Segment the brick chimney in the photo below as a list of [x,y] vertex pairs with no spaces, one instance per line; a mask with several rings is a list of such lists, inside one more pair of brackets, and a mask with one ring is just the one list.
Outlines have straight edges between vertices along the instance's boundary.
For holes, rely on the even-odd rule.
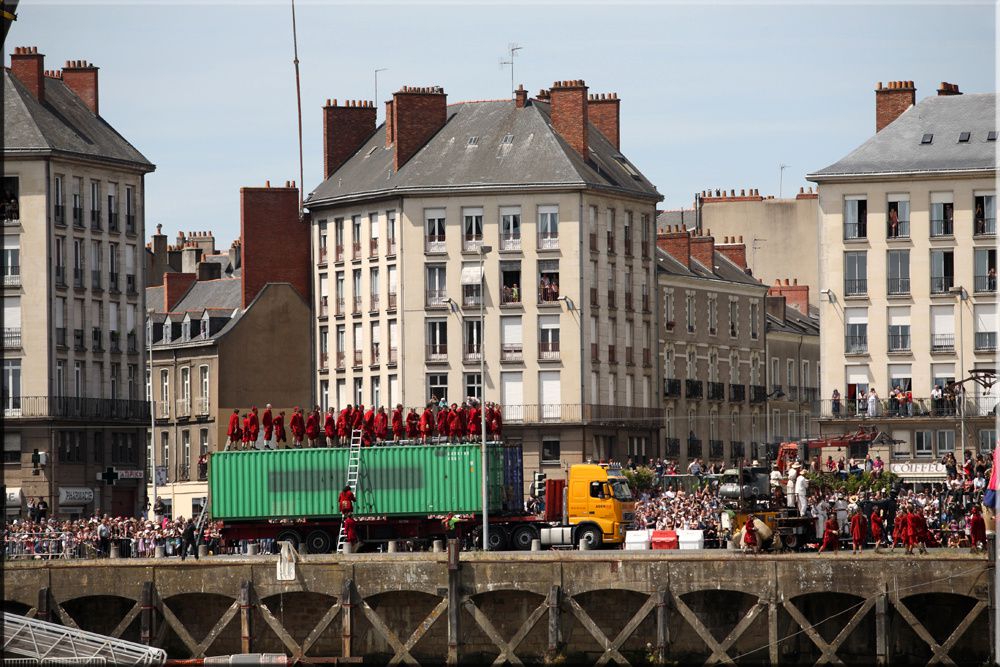
[[324,155],[324,179],[328,178],[354,154],[374,133],[376,125],[376,107],[372,101],[346,100],[341,107],[335,98],[332,102],[328,99],[324,109],[323,139]]
[[37,53],[37,47],[16,47],[11,56],[11,74],[18,79],[39,102],[44,104],[45,100],[44,87],[44,54]]
[[586,160],[588,156],[588,88],[583,80],[572,80],[568,81],[556,81],[548,93],[551,104],[551,120],[552,126],[564,140]]
[[593,94],[588,96],[588,111],[589,121],[620,151],[620,100],[615,92],[608,94]]
[[715,245],[714,240],[709,230],[707,235],[702,237],[694,237],[691,241],[691,256],[711,272],[714,272],[714,255]]
[[62,74],[62,78],[64,82],[84,103],[95,115],[99,115],[98,68],[84,60],[66,61]]
[[514,91],[515,93],[515,104],[516,108],[524,108],[526,105],[528,94],[524,88],[523,84],[519,84],[518,88]]
[[392,131],[395,147],[394,168],[396,172],[443,127],[447,120],[447,97],[442,87],[413,87],[405,86],[393,95],[392,124]]
[[796,278],[790,282],[786,277],[783,284],[780,279],[776,279],[775,285],[771,286],[768,291],[768,294],[774,296],[782,296],[786,300],[787,305],[797,310],[802,314],[808,316],[809,312],[809,287],[806,285],[799,285]]
[[386,119],[385,123],[386,133],[386,140],[385,147],[389,148],[394,144],[393,125],[393,104],[392,100],[385,101],[386,111]]
[[725,256],[742,270],[746,271],[748,267],[746,256],[746,248],[741,235],[738,240],[734,237],[724,237],[724,243],[716,245],[715,249]]
[[164,288],[163,292],[164,296],[164,312],[171,312],[173,308],[181,299],[188,290],[197,280],[197,273],[182,273],[172,272],[164,274]]
[[307,302],[310,298],[311,290],[310,226],[299,220],[298,191],[293,182],[286,182],[284,187],[245,187],[240,190],[241,211],[242,269],[242,304],[245,309],[267,283],[289,282]]
[[875,90],[876,96],[876,132],[880,131],[895,120],[900,115],[915,104],[916,90],[912,81],[890,81],[887,86],[883,87],[882,82],[878,82]]
[[778,295],[774,295],[769,292],[765,300],[765,312],[770,316],[775,318],[783,325],[786,320],[786,300],[784,296]]
[[678,225],[668,227],[666,232],[657,235],[657,247],[666,252],[679,262],[686,268],[690,268],[691,244],[691,235]]
[[961,95],[958,84],[954,84],[946,82],[941,82],[937,92],[937,96],[942,96]]

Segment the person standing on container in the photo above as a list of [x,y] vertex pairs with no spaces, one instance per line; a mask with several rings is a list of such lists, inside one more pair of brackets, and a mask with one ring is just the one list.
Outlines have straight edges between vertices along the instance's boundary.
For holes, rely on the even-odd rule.
[[334,408],[330,407],[325,415],[324,426],[325,443],[327,447],[333,447],[335,443],[336,433],[336,420],[334,416]]
[[406,433],[407,439],[415,442],[419,437],[420,431],[419,426],[420,418],[417,414],[415,408],[410,408],[410,410],[406,417]]
[[426,406],[419,420],[419,427],[422,444],[427,444],[429,438],[433,432],[434,416],[429,406]]
[[227,442],[225,447],[225,451],[239,447],[242,437],[242,433],[240,425],[239,409],[234,409],[232,414],[230,415],[227,433]]
[[290,427],[292,434],[295,449],[302,448],[302,443],[305,432],[305,424],[300,407],[296,406],[293,410],[293,414],[290,423]]
[[397,404],[391,415],[391,425],[393,437],[393,441],[397,443],[405,437],[403,411],[402,413],[403,408],[401,404]]
[[467,430],[470,442],[479,442],[481,434],[481,425],[482,414],[480,406],[478,402],[473,402],[468,411],[468,423]]
[[273,431],[273,417],[270,403],[266,404],[261,421],[264,431],[264,448],[269,449],[273,449],[272,443]]
[[364,446],[370,446],[374,443],[375,431],[375,417],[374,406],[372,406],[364,413],[362,425],[362,442]]
[[246,451],[251,448],[251,442],[250,437],[251,433],[250,428],[250,413],[248,413],[243,416],[242,425],[243,423],[242,432],[242,450]]
[[284,425],[284,411],[280,411],[278,415],[274,417],[273,422],[276,448],[285,449],[286,447],[286,433]]
[[380,406],[375,416],[374,420],[375,438],[377,442],[384,443],[388,440],[389,425],[388,424],[388,417],[384,406]]
[[256,406],[252,406],[251,411],[248,417],[249,437],[250,448],[257,448],[260,429],[260,425],[258,415],[258,410]]
[[460,443],[464,435],[464,410],[453,402],[448,419],[448,423],[449,441],[456,444]]
[[450,435],[450,412],[446,405],[443,407],[439,408],[437,415],[437,430],[438,436],[444,439],[444,442],[448,442]]
[[353,408],[349,403],[345,408],[341,410],[337,418],[336,427],[339,444],[344,445],[349,444],[350,436],[350,430],[353,423]]
[[319,406],[314,406],[314,408],[310,413],[307,418],[305,429],[306,436],[309,441],[309,447],[314,449],[317,445],[317,441],[320,432],[319,421]]

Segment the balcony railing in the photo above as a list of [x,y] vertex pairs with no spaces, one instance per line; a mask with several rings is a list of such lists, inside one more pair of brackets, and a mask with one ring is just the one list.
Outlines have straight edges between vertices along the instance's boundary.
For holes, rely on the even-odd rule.
[[126,234],[136,234],[137,230],[136,225],[135,215],[132,213],[126,213]]
[[745,446],[744,442],[740,441],[730,441],[731,451],[731,456],[733,460],[739,461],[745,457]]
[[803,402],[815,402],[819,400],[819,393],[817,387],[802,387],[800,390],[800,400]]
[[599,305],[598,290],[596,287],[590,287],[590,306],[596,307]]
[[66,327],[56,327],[56,344],[58,347],[65,348],[67,347],[67,331]]
[[931,237],[949,236],[953,235],[953,220],[949,219],[931,219]]
[[447,361],[447,343],[440,343],[438,344],[428,344],[426,347],[426,353],[427,355],[426,360],[432,362],[442,362]]
[[344,245],[336,245],[335,248],[335,262],[344,262]]
[[668,378],[664,380],[664,398],[681,398],[681,383],[680,379]]
[[481,360],[482,356],[482,348],[480,344],[465,344],[463,347],[463,361],[468,362],[477,362]]
[[625,363],[630,366],[634,364],[634,353],[632,347],[625,347]]
[[428,289],[426,291],[425,302],[427,306],[443,306],[447,305],[447,295],[446,290],[440,289]]
[[126,274],[126,292],[129,294],[137,294],[137,283],[135,274]]
[[703,397],[703,381],[688,379],[685,382],[685,397],[691,399],[699,399]]
[[506,343],[501,345],[501,361],[523,361],[523,344]]
[[196,414],[200,416],[205,416],[210,414],[210,401],[209,397],[203,396],[195,399],[195,406]]
[[109,212],[108,217],[108,221],[109,231],[114,232],[119,232],[119,214],[116,212]]
[[342,317],[346,314],[345,304],[345,300],[343,297],[335,299],[334,308],[335,306],[334,312],[336,317]]
[[371,366],[378,366],[381,362],[380,343],[373,343],[370,350],[371,360]]
[[531,404],[527,405],[502,405],[504,422],[522,424],[555,422],[556,423],[640,424],[649,428],[660,428],[663,424],[663,408],[646,408],[630,406],[590,404]]
[[607,254],[615,254],[615,238],[614,234],[609,230],[606,234]]
[[996,217],[992,218],[980,218],[975,220],[974,235],[977,236],[996,236]]
[[616,292],[610,289],[607,294],[607,299],[608,307],[612,309],[616,308]]
[[709,440],[709,458],[717,460],[724,458],[724,441],[718,440]]
[[910,234],[910,224],[908,220],[898,220],[894,230],[891,221],[887,221],[886,230],[887,238],[892,239],[902,239],[909,238]]
[[642,311],[647,313],[651,312],[650,307],[650,303],[649,294],[644,292],[641,297],[641,305]]
[[975,332],[975,351],[987,351],[992,352],[997,350],[997,332]]
[[390,347],[388,354],[388,365],[393,366],[398,363],[398,349],[395,347]]
[[910,334],[888,334],[888,352],[904,352],[910,350]]
[[355,350],[353,353],[353,365],[356,369],[363,366],[363,354],[362,350]]
[[507,232],[501,234],[500,241],[500,249],[508,251],[517,251],[521,250],[521,236],[520,232]]
[[991,275],[976,275],[974,278],[974,291],[977,293],[982,293],[997,292],[997,278],[995,272]]
[[598,247],[597,234],[593,232],[589,234],[589,244],[590,250],[595,252],[598,251]]
[[393,256],[397,254],[397,242],[395,238],[390,238],[387,243],[387,256]]
[[92,351],[99,352],[103,351],[103,330],[95,326],[92,330]]
[[644,348],[642,352],[643,366],[646,367],[651,367],[651,350],[648,348]]
[[117,293],[119,290],[119,273],[115,272],[111,272],[109,275],[109,291]]
[[84,276],[84,268],[73,268],[73,277],[74,287],[79,288],[83,288]]
[[318,306],[318,317],[327,317],[329,309],[328,298],[329,297],[321,296]]
[[616,346],[608,344],[608,363],[613,364],[617,364],[616,350]]
[[81,329],[74,329],[74,347],[75,351],[82,351],[85,349],[84,342],[84,331],[81,327]]
[[855,335],[849,335],[845,337],[845,354],[866,354],[868,351],[868,345],[867,336]]
[[648,244],[643,240],[641,247],[641,255],[642,259],[650,259],[650,253]]
[[909,278],[889,278],[887,281],[887,289],[889,295],[908,295],[910,292],[910,282]]
[[360,260],[362,255],[361,252],[361,241],[354,241],[352,244],[352,260]]
[[101,273],[100,269],[91,269],[92,281],[92,290],[102,290]]
[[863,296],[867,294],[867,279],[845,279],[845,296]]
[[327,263],[327,253],[328,253],[326,245],[321,245],[318,249],[318,263],[323,264]]
[[558,360],[560,357],[560,348],[559,341],[541,341],[539,344],[539,360]]
[[632,292],[625,292],[624,297],[625,309],[628,311],[634,311],[633,304],[633,296]]
[[633,245],[632,238],[630,234],[625,234],[623,238],[623,244],[624,254],[627,258],[633,256]]
[[72,222],[74,227],[82,229],[84,227],[83,220],[83,211],[82,207],[73,207],[72,212]]
[[4,327],[3,332],[3,348],[6,350],[20,349],[21,345],[21,327]]
[[137,339],[137,334],[133,332],[126,333],[126,340],[127,352],[130,354],[134,354],[138,352]]
[[336,358],[336,369],[341,370],[345,369],[346,363],[346,353],[343,351],[338,351]]
[[963,399],[951,394],[945,393],[940,397],[913,397],[912,401],[900,400],[893,398],[877,399],[873,404],[866,399],[853,398],[829,399],[819,401],[819,413],[821,417],[830,418],[950,418],[960,415],[967,417],[987,417],[995,415],[1000,399],[995,396],[967,396]]
[[665,440],[665,455],[670,458],[676,458],[680,456],[680,438],[668,437]]
[[462,304],[464,308],[480,307],[483,303],[481,286],[477,285],[463,285]]
[[[20,269],[19,265],[6,265],[4,268],[4,287],[20,287],[21,281]],[[56,266],[57,283],[61,283],[65,287],[65,277],[63,274],[61,281],[59,272],[63,267]]]
[[950,352],[955,350],[955,334],[931,334],[931,352]]
[[92,209],[90,212],[91,225],[91,229],[97,231],[101,231],[101,211]]
[[446,251],[446,239],[445,235],[427,235],[425,238],[425,251],[429,253],[442,253]]
[[559,245],[558,240],[558,232],[541,232],[538,237],[538,247],[543,250],[558,249]]
[[369,257],[374,258],[378,257],[379,245],[379,238],[371,238],[369,241]]
[[463,251],[470,252],[478,252],[483,244],[483,238],[481,234],[465,234],[463,237]]
[[156,419],[170,419],[170,405],[169,401],[162,400],[156,403],[156,413],[155,415]]
[[319,361],[319,369],[324,370],[328,369],[329,361],[329,352],[320,352]]
[[850,222],[844,221],[844,239],[862,239],[867,237],[866,222]]
[[56,417],[88,420],[103,419],[123,419],[134,420],[140,423],[148,423],[150,416],[150,402],[131,400],[45,396],[39,397],[21,397],[8,397],[8,402],[5,406],[5,416],[17,418],[47,418]]
[[599,347],[598,343],[591,343],[591,359],[593,362],[597,362],[600,360],[599,353]]
[[66,222],[65,213],[65,204],[55,204],[54,207],[54,221],[56,225],[61,226],[65,226]]
[[954,276],[931,276],[931,294],[942,294],[947,293],[954,285]]
[[362,311],[362,296],[354,296],[353,299],[352,315],[359,315]]
[[[798,400],[798,386],[794,385],[789,385],[783,389],[785,394],[783,398],[787,401],[793,401],[793,402]],[[782,386],[775,386],[774,389],[782,389]]]
[[388,292],[387,297],[387,310],[392,311],[396,310],[397,306],[397,296],[396,292]]
[[698,438],[689,438],[687,440],[687,454],[689,459],[694,458],[699,458],[703,456],[703,451],[702,440]]
[[767,394],[766,387],[761,385],[750,385],[750,402],[753,404],[765,403],[767,399]]
[[190,417],[191,411],[191,403],[189,399],[182,398],[176,400],[176,418],[180,419]]
[[730,402],[737,403],[743,403],[746,399],[746,387],[742,384],[730,384]]
[[371,293],[369,301],[369,311],[372,313],[377,313],[380,309],[380,295],[375,293]]
[[109,334],[109,341],[110,351],[113,353],[121,353],[120,340],[120,332],[116,331],[110,331]]
[[725,400],[725,385],[721,382],[708,382],[708,399],[711,400],[721,401]]

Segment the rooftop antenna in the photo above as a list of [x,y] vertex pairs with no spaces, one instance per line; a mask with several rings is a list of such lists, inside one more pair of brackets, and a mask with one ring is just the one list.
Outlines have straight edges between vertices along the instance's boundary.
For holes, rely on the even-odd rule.
[[514,59],[518,51],[524,49],[516,43],[512,42],[508,44],[507,57],[506,61],[502,56],[499,61],[499,65],[501,69],[506,66],[510,66],[511,74],[511,95],[513,96],[515,76],[514,67],[515,63]]
[[298,141],[300,174],[299,185],[299,216],[300,222],[303,218],[304,200],[303,194],[304,190],[303,144],[302,135],[302,116],[299,61],[297,51],[297,36],[294,0],[291,0],[294,60],[298,119]]
[[376,109],[376,119],[378,114],[379,101],[378,92],[378,76],[380,72],[388,71],[388,68],[374,68],[374,101]]
[[778,198],[780,199],[782,196],[783,174],[784,170],[790,166],[786,164],[782,163],[779,166],[779,191]]

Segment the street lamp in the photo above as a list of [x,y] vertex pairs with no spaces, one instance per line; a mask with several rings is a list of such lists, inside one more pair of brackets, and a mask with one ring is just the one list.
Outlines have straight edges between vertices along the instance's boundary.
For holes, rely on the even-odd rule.
[[486,376],[484,336],[485,332],[485,279],[484,264],[486,254],[492,251],[492,246],[482,245],[479,247],[480,269],[480,283],[481,287],[480,300],[480,338],[479,342],[480,350],[481,383],[480,412],[482,421],[481,430],[481,453],[483,514],[483,551],[488,550],[489,539],[488,524],[488,495],[487,454],[487,431],[485,405],[485,396]]
[[157,495],[156,462],[155,449],[155,412],[154,389],[153,366],[153,353],[152,349],[153,339],[153,324],[152,317],[155,312],[153,308],[148,307],[146,311],[147,317],[147,344],[149,352],[149,395],[150,417],[149,452],[152,458],[150,469],[151,470],[153,498],[147,499],[147,503],[151,502],[155,504]]

